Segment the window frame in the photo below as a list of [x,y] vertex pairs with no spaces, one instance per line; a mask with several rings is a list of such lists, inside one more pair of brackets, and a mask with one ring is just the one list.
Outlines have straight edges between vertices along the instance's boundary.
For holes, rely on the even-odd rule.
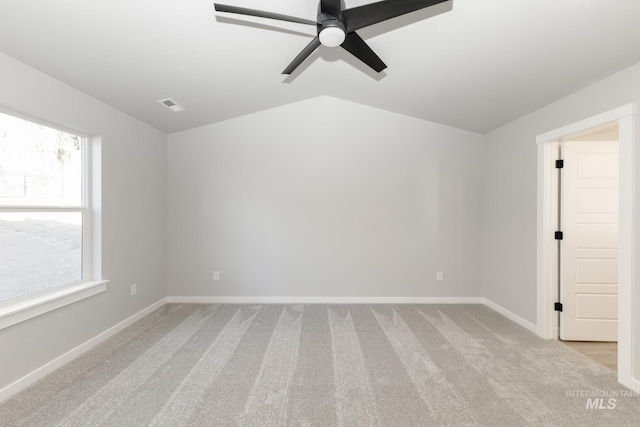
[[42,314],[106,291],[107,280],[95,279],[93,268],[95,264],[93,249],[97,231],[93,225],[92,184],[93,186],[92,151],[94,138],[89,134],[67,127],[36,118],[0,107],[1,113],[77,136],[81,138],[82,161],[81,202],[79,206],[47,205],[26,206],[0,205],[0,212],[79,212],[82,217],[82,227],[81,278],[75,281],[63,283],[0,301],[0,330],[7,327]]

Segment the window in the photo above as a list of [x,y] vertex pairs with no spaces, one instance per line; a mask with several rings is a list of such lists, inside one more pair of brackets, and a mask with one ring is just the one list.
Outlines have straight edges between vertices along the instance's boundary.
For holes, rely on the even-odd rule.
[[0,112],[0,303],[18,300],[25,296],[41,296],[52,290],[61,290],[90,280],[90,240],[91,236],[89,198],[89,142],[87,137],[48,126]]

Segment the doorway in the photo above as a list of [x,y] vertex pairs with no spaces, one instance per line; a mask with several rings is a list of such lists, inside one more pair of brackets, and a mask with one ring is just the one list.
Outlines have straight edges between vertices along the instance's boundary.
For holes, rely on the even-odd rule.
[[617,373],[618,246],[619,134],[618,123],[614,122],[611,126],[593,129],[560,143],[561,168],[559,168],[559,217],[558,230],[562,230],[563,239],[558,241],[559,249],[559,300],[562,304],[562,311],[558,312],[559,320],[559,337],[563,343]]
[[562,142],[596,130],[617,125],[619,136],[619,197],[618,201],[619,235],[619,243],[617,276],[618,286],[617,311],[618,367],[618,381],[628,387],[632,386],[632,320],[633,246],[632,234],[633,228],[632,206],[633,196],[633,174],[634,104],[624,106],[537,136],[538,152],[538,266],[537,282],[538,294],[537,300],[538,314],[537,318],[538,333],[541,337],[549,339],[558,339],[560,323],[557,309],[559,284],[558,251],[558,243],[555,239],[558,224],[559,200],[558,192],[559,178],[555,165]]

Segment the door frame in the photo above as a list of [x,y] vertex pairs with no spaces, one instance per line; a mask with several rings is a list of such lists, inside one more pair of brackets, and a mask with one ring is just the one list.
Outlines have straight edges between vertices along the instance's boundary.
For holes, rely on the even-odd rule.
[[546,339],[558,339],[558,317],[553,305],[557,300],[558,289],[557,242],[554,237],[557,225],[558,201],[558,175],[555,167],[560,141],[590,129],[617,121],[619,126],[619,192],[619,241],[618,332],[618,381],[626,387],[632,388],[633,341],[632,314],[634,291],[634,254],[633,233],[635,228],[633,207],[634,179],[634,126],[636,109],[635,104],[629,104],[556,129],[537,136],[536,141],[538,150],[537,231],[537,331],[539,336]]

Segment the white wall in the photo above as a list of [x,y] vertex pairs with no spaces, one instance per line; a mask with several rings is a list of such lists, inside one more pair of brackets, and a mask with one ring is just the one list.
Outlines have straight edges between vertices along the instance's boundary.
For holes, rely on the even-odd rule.
[[[483,139],[480,135],[329,97],[321,97],[175,134],[168,137],[168,293],[175,296],[373,297],[481,297],[481,194]],[[444,271],[444,281],[436,282],[436,271]],[[213,270],[220,270],[221,281],[213,281]]]
[[[84,94],[5,55],[0,53],[0,106],[47,121],[59,124],[101,137],[102,175],[102,275],[111,281],[106,292],[0,331],[0,390],[15,381],[166,296],[166,135]],[[129,297],[131,283],[137,283],[137,297]]]
[[[509,124],[488,134],[485,141],[484,205],[484,253],[483,268],[484,296],[530,322],[536,323],[536,197],[537,155],[536,136],[624,105],[634,102],[640,102],[640,63],[622,71]],[[640,198],[640,151],[636,147],[634,156],[635,172],[635,223],[640,223],[640,210],[638,205]],[[640,328],[634,326],[635,363],[634,367],[635,379],[640,373]],[[633,325],[640,325],[640,285],[633,283],[635,317]],[[640,265],[640,227],[636,227],[633,239],[636,247],[634,265]],[[636,119],[636,142],[640,141],[640,121]]]

